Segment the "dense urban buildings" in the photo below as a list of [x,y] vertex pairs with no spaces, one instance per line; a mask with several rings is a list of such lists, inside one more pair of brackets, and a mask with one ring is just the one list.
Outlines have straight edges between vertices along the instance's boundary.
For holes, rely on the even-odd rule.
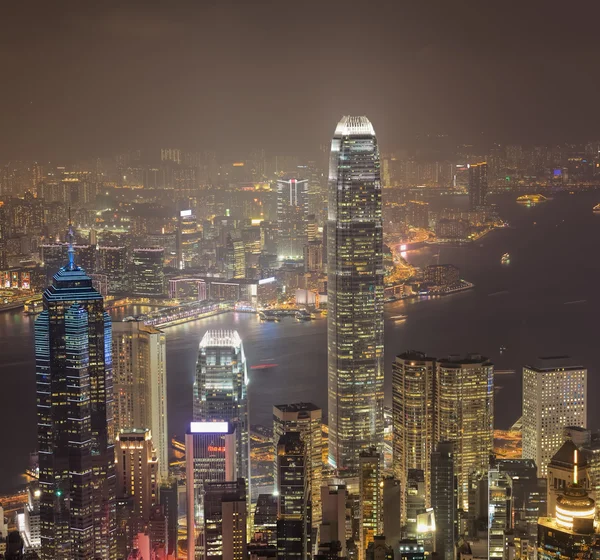
[[84,270],[75,265],[73,248],[69,247],[69,263],[55,274],[52,285],[44,291],[44,310],[36,320],[35,331],[38,432],[41,541],[41,557],[45,560],[62,560],[95,558],[116,559],[115,476],[114,451],[111,321],[104,309],[103,298],[93,289],[91,280]]
[[328,271],[328,371],[329,463],[336,468],[349,468],[358,466],[359,454],[372,446],[381,447],[383,438],[383,232],[379,151],[373,126],[366,117],[343,117],[337,126],[331,145],[327,233]]
[[523,415],[522,419],[523,431],[523,458],[533,459],[538,467],[538,476],[546,477],[547,466],[553,455],[563,443],[563,427],[572,426],[587,427],[587,370],[568,356],[540,357],[534,364],[523,368]]

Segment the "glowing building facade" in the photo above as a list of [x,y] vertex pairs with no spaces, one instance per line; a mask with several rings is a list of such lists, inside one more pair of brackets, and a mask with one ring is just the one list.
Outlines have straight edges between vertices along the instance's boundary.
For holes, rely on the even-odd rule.
[[307,222],[309,203],[308,180],[294,177],[284,177],[277,180],[277,220],[278,234],[277,253],[279,259],[301,259],[303,255],[303,248],[307,241]]
[[329,461],[332,466],[339,468],[357,467],[360,453],[374,446],[380,449],[383,441],[383,274],[383,239],[379,149],[373,127],[367,117],[343,117],[338,124],[332,141],[330,158],[327,236],[328,288],[328,371]]
[[535,365],[523,367],[523,381],[522,454],[523,458],[534,460],[538,468],[538,476],[546,478],[548,464],[563,442],[563,429],[568,426],[587,427],[587,370],[566,356],[540,358]]

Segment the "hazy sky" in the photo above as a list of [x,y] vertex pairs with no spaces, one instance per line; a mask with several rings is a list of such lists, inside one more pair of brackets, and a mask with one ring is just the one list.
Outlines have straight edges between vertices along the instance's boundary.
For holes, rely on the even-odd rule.
[[0,33],[0,158],[110,154],[127,147],[190,146],[236,150],[264,147],[281,152],[310,149],[328,141],[341,114],[365,114],[372,119],[384,150],[423,132],[447,132],[464,139],[481,137],[521,142],[600,137],[599,69],[600,50],[598,1],[570,2],[523,0],[519,2],[395,0],[228,0],[77,2],[31,0],[3,4]]

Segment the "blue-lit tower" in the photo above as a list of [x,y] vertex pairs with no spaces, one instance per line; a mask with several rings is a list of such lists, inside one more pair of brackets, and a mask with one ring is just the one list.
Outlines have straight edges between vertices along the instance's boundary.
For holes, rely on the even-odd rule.
[[42,560],[59,560],[116,559],[115,477],[113,431],[113,392],[111,350],[111,321],[104,309],[103,297],[92,287],[92,281],[81,268],[75,265],[73,248],[69,247],[69,264],[58,271],[43,296],[44,310],[35,322],[35,343],[40,491],[41,555]]

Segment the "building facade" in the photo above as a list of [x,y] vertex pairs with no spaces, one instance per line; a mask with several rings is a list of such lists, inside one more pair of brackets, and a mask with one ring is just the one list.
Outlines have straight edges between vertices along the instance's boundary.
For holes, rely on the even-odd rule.
[[307,241],[307,221],[309,205],[309,180],[295,177],[287,176],[277,180],[277,218],[278,232],[277,255],[280,260],[291,259],[301,259],[303,255],[303,248]]
[[468,187],[470,207],[473,210],[486,205],[488,191],[487,172],[487,162],[481,162],[477,163],[469,164],[469,183]]
[[327,233],[328,295],[328,372],[329,462],[335,468],[356,468],[361,452],[373,446],[381,448],[383,440],[383,274],[383,236],[379,149],[373,127],[366,117],[344,117],[338,124],[331,144]]

